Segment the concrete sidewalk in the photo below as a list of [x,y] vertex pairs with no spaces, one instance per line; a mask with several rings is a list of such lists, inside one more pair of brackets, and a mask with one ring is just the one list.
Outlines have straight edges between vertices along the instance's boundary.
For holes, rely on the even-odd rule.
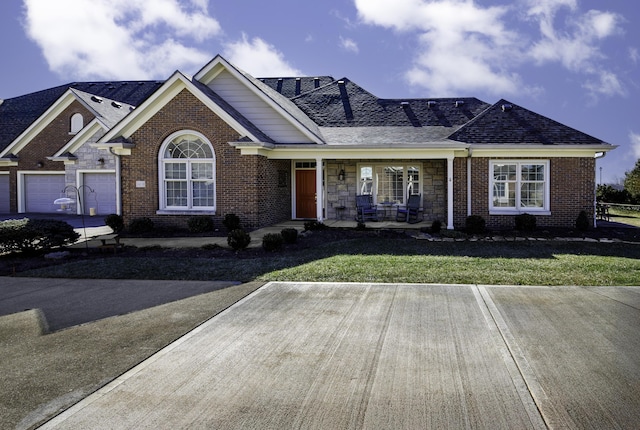
[[92,428],[337,428],[413,429],[418,428],[636,428],[640,414],[640,287],[515,287],[397,284],[341,284],[269,283],[248,296],[44,425],[43,428],[87,429]]

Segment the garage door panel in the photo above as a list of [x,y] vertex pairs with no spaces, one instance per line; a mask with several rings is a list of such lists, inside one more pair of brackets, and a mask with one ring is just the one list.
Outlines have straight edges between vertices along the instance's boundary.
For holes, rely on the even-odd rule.
[[10,213],[10,192],[9,179],[9,175],[0,175],[0,213]]
[[97,214],[104,215],[116,213],[116,178],[114,173],[84,173],[84,184],[88,187],[83,187],[83,198],[86,214],[90,213],[90,208],[95,208]]
[[53,201],[60,197],[61,193],[65,186],[65,176],[60,174],[33,174],[24,176],[24,185],[25,211],[35,213],[53,213],[60,209],[59,205],[54,205]]

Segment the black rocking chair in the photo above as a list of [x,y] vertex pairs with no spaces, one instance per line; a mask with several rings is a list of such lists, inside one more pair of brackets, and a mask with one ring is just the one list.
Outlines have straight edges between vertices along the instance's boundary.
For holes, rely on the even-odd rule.
[[416,223],[421,221],[422,219],[420,212],[421,195],[410,195],[408,199],[407,205],[403,208],[397,208],[396,221],[401,222]]
[[367,221],[378,221],[377,210],[373,203],[373,195],[356,195],[356,207],[357,211],[356,218],[357,221],[363,223]]

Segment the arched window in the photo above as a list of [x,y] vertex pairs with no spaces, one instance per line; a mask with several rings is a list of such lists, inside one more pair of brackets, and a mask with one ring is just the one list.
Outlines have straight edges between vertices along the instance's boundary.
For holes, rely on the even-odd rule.
[[84,122],[82,114],[78,113],[76,113],[71,116],[70,125],[70,133],[75,134],[79,132],[83,127],[84,126]]
[[161,186],[161,194],[160,199],[161,209],[170,210],[215,210],[215,157],[212,146],[204,136],[196,132],[178,132],[169,137],[162,146],[159,155],[159,178]]

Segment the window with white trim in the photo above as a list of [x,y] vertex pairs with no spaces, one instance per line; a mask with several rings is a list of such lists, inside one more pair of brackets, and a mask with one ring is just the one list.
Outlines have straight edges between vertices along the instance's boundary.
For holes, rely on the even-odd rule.
[[76,113],[71,116],[70,123],[70,133],[72,134],[76,134],[83,128],[84,124],[84,120],[83,115],[79,113]]
[[421,194],[421,173],[422,167],[420,163],[402,164],[404,163],[394,163],[392,164],[363,164],[359,165],[359,194],[370,194],[374,196],[374,203],[377,204],[387,203],[405,205],[409,195]]
[[159,157],[159,172],[161,188],[161,209],[170,210],[215,210],[215,156],[212,146],[205,137],[198,133],[192,132],[181,132],[173,135],[162,145]]
[[506,160],[495,160],[490,162],[490,212],[516,212],[520,213],[549,211],[549,162],[545,160],[520,160],[516,161]]

